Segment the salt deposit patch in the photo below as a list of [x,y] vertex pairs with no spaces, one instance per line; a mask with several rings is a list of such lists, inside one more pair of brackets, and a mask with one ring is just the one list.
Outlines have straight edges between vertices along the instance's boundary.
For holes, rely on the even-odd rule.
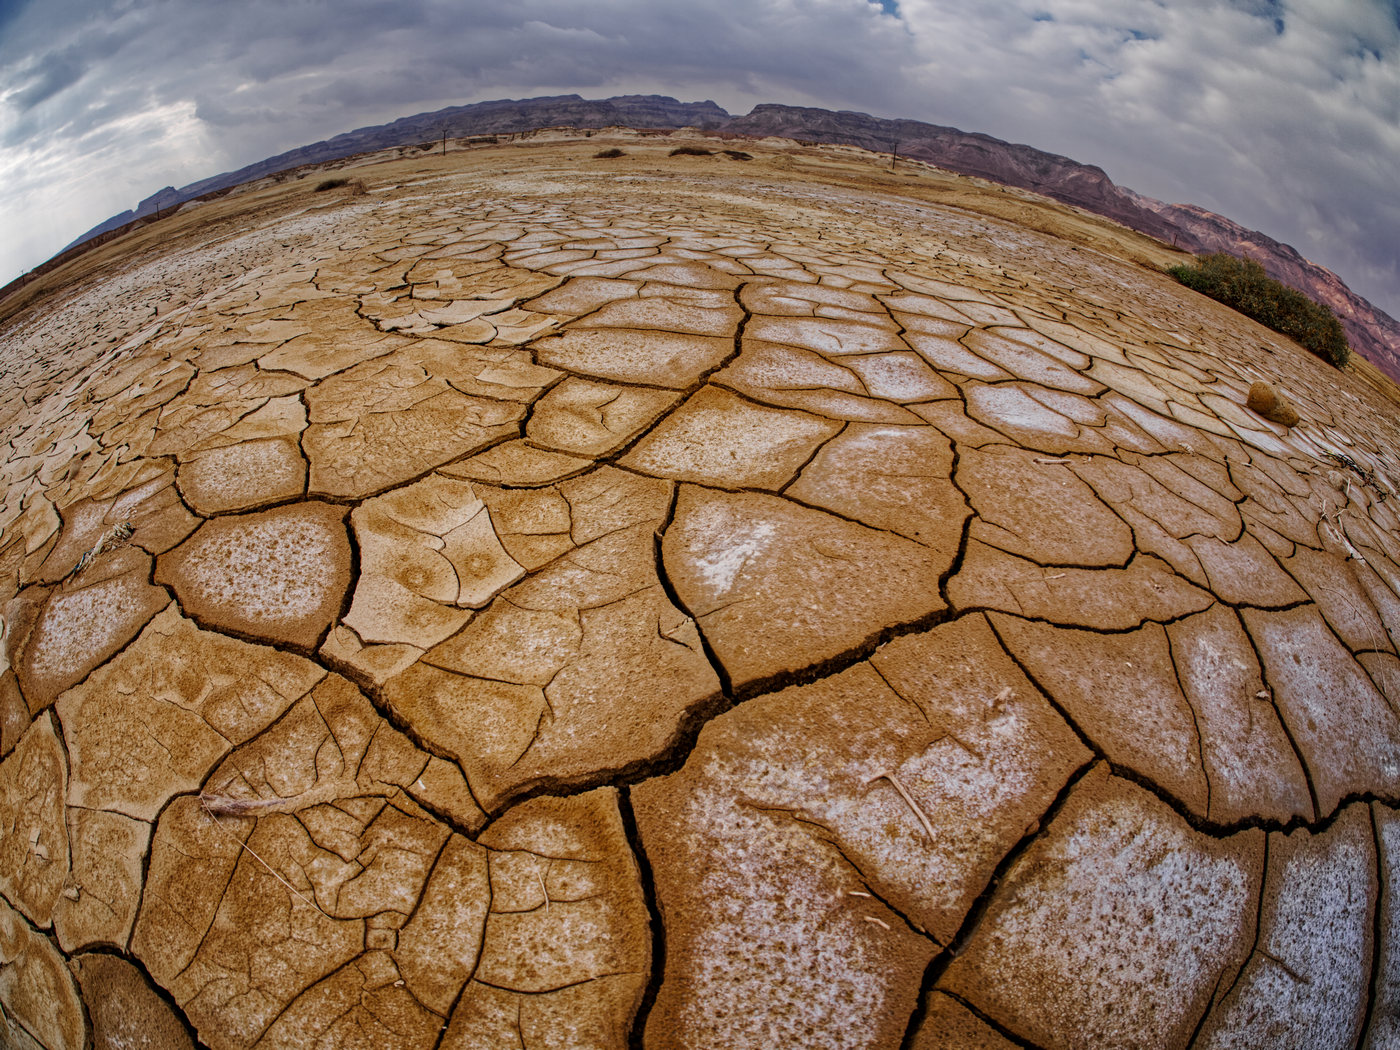
[[235,510],[243,510],[300,495],[305,489],[307,468],[296,442],[285,438],[248,441],[211,450],[182,465],[179,472],[179,485],[182,493],[196,511],[206,514]]
[[776,534],[776,525],[770,521],[758,521],[738,526],[729,532],[726,544],[697,559],[695,565],[699,574],[717,597],[723,597],[733,585],[738,575],[750,561],[764,552],[770,541]]
[[[166,591],[148,584],[149,558],[135,549],[125,548],[106,556],[49,596],[27,638],[11,638],[11,658],[32,713],[47,705],[64,689],[79,681],[134,637],[169,600]],[[110,574],[83,587],[88,576]]]
[[894,1045],[907,1022],[915,986],[935,941],[950,941],[1002,856],[1038,817],[1086,753],[1000,647],[980,615],[892,643],[840,675],[750,701],[708,725],[684,770],[633,790],[639,829],[652,864],[668,932],[667,976],[648,1027],[648,1045],[670,1045],[671,1031],[687,1033],[693,1045],[863,1047]]
[[1012,868],[966,952],[953,963],[941,984],[1035,1044],[1056,1046],[1151,1047],[1181,1045],[1205,1007],[1223,972],[1246,951],[1263,836],[1255,830],[1220,841],[1196,833],[1150,794],[1110,775],[1102,766],[1083,781],[1052,826]]
[[1360,1033],[1370,966],[1375,867],[1371,824],[1365,806],[1348,807],[1328,831],[1315,835],[1301,829],[1287,836],[1276,833],[1270,838],[1270,863],[1258,943],[1241,977],[1204,1029],[1199,1046],[1208,1048],[1269,1046],[1313,1050],[1353,1047]]
[[242,615],[278,623],[295,620],[314,605],[319,595],[312,573],[325,545],[325,538],[312,526],[302,523],[289,524],[258,523],[241,534],[225,535],[205,548],[205,562],[192,572],[192,583],[210,600],[235,607]]
[[970,388],[967,395],[968,414],[994,428],[1002,427],[1070,438],[1077,435],[1078,430],[1073,422],[1044,406],[1020,389],[1010,386],[990,386],[978,385]]
[[841,424],[804,413],[791,412],[750,403],[723,389],[707,386],[661,423],[623,460],[624,464],[650,473],[708,484],[778,488],[790,481],[819,445],[840,431]]
[[233,516],[208,522],[182,545],[159,559],[156,578],[173,586],[184,608],[197,618],[233,631],[311,648],[337,613],[349,581],[350,549],[345,529],[343,509],[314,501],[255,514]]
[[939,591],[939,566],[922,545],[766,494],[722,492],[683,484],[674,520],[663,538],[663,559],[678,596],[696,620],[736,685],[817,663],[859,646],[890,623],[910,623],[944,607]]

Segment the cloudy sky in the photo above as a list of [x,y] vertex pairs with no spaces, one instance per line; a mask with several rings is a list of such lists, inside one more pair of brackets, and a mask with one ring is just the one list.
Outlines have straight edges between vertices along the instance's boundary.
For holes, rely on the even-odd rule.
[[1199,204],[1296,246],[1391,314],[1400,316],[1400,0],[710,0],[111,0],[0,0],[0,284],[45,259],[82,232],[167,184],[179,186],[346,130],[449,104],[574,92],[591,97],[644,91],[715,102],[737,114],[763,101],[813,105],[954,125],[1099,164],[1120,184],[1165,200]]

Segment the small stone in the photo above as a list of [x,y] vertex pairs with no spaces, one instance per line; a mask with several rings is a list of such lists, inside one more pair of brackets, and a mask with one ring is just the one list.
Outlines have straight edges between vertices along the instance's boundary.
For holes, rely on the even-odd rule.
[[1251,384],[1245,405],[1251,410],[1271,421],[1290,428],[1296,425],[1301,420],[1298,412],[1277,387],[1263,381],[1257,381]]

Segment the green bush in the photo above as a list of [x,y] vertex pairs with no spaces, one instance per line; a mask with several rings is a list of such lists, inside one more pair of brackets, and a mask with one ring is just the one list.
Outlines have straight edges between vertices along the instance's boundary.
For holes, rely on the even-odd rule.
[[1276,331],[1294,339],[1313,353],[1340,368],[1348,362],[1350,353],[1343,328],[1330,307],[1314,301],[1304,294],[1269,277],[1258,262],[1221,253],[1199,256],[1194,264],[1172,267],[1167,272],[1184,285],[1211,297]]

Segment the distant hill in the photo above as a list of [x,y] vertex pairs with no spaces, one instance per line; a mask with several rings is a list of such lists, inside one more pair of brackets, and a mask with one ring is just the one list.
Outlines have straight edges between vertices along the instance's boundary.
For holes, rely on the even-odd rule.
[[435,141],[445,135],[452,138],[525,132],[541,127],[564,126],[591,128],[618,126],[665,129],[685,127],[720,127],[734,119],[714,102],[683,103],[665,96],[619,96],[604,100],[586,100],[575,94],[520,100],[499,100],[452,107],[398,119],[390,123],[361,128],[276,155],[239,169],[201,180],[176,190],[168,188],[142,202],[135,211],[114,216],[76,239],[64,251],[158,209],[293,168],[332,161],[359,154],[396,146]]
[[1036,192],[1100,215],[1191,252],[1224,251],[1257,259],[1272,276],[1331,306],[1343,323],[1353,349],[1400,383],[1400,323],[1349,289],[1334,273],[1303,258],[1294,248],[1191,204],[1165,204],[1116,185],[1102,169],[1027,146],[919,121],[882,119],[855,112],[766,104],[743,116],[733,116],[711,101],[684,103],[666,96],[631,95],[591,101],[573,94],[521,100],[499,100],[446,108],[348,132],[178,189],[166,188],[84,234],[59,255],[186,201],[292,168],[337,160],[351,155],[438,139],[524,132],[543,127],[568,126],[587,129],[614,126],[654,129],[690,127],[737,136],[776,136],[890,151],[953,171]]

